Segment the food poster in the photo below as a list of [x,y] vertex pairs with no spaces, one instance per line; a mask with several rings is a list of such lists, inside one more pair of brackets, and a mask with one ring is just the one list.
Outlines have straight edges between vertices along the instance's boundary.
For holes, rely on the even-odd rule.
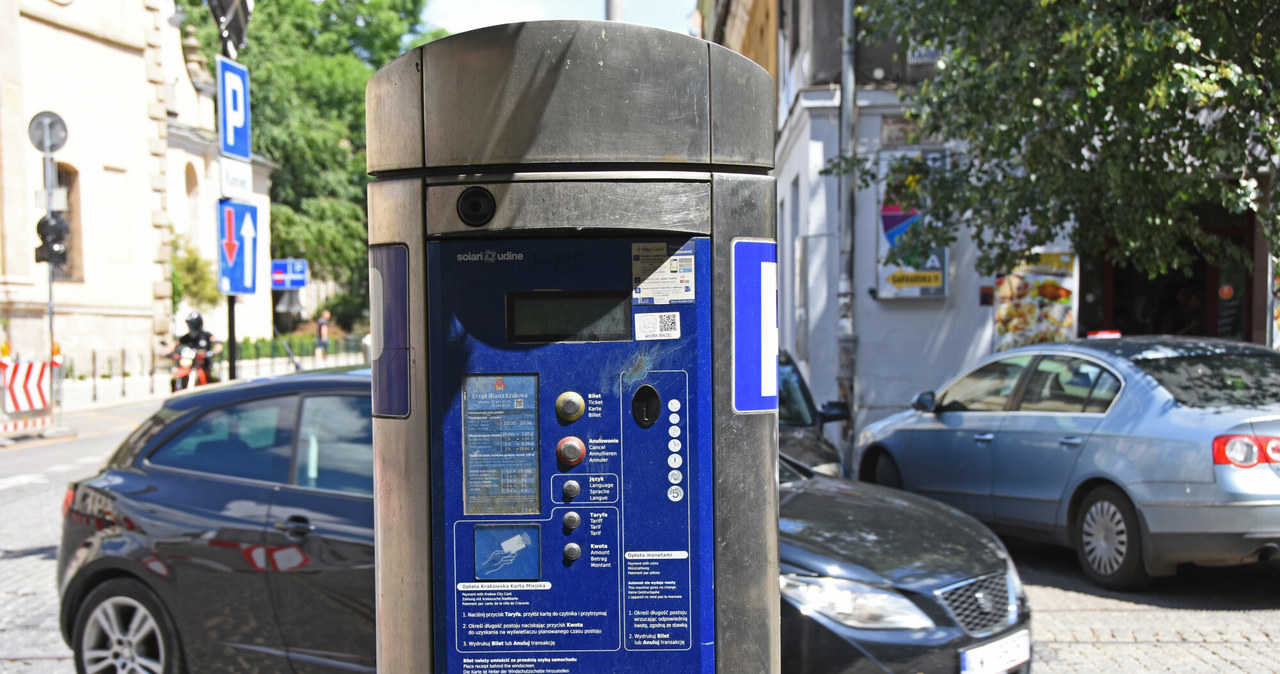
[[1280,348],[1280,260],[1274,257],[1270,257],[1270,264],[1271,277],[1273,281],[1272,292],[1269,299],[1270,313],[1272,317],[1271,330],[1271,344],[1273,348]]
[[1070,340],[1076,336],[1077,290],[1078,286],[1075,253],[1041,253],[1038,262],[1019,265],[1011,273],[998,277],[995,288],[995,339],[994,350],[998,352],[1022,345]]
[[[904,260],[904,264],[887,264],[885,260],[906,232],[921,221],[924,216],[918,209],[905,209],[897,203],[892,191],[881,180],[877,258],[878,262],[876,295],[878,299],[919,298],[945,298],[947,294],[947,249],[943,247],[932,249],[925,254]],[[897,152],[880,154],[880,176],[888,176],[895,160],[908,154]],[[941,149],[917,153],[930,163],[946,161],[946,152]]]

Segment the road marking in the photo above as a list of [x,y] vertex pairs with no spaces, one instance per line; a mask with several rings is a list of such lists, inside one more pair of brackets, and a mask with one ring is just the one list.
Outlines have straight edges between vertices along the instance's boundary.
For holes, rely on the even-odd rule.
[[45,484],[49,481],[47,476],[39,474],[21,474],[4,478],[0,478],[0,491],[10,488],[26,485],[39,484]]

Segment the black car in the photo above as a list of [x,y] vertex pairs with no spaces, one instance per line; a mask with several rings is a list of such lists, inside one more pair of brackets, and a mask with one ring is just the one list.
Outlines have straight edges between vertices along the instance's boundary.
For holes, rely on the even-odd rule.
[[821,410],[817,410],[802,374],[789,354],[782,352],[779,357],[778,383],[779,387],[779,414],[778,419],[780,448],[793,459],[819,473],[838,477],[842,473],[839,453],[822,431],[826,423],[850,419],[850,411],[846,402],[828,401]]
[[[96,476],[70,484],[64,504],[64,530],[58,560],[62,631],[80,672],[279,672],[374,671],[375,635],[371,425],[368,369],[344,374],[296,375],[208,388],[172,398],[128,437]],[[1029,612],[1015,571],[998,539],[971,518],[921,497],[816,475],[786,457],[780,462],[782,627],[784,672],[908,671],[996,671],[1025,665],[1029,657]]]

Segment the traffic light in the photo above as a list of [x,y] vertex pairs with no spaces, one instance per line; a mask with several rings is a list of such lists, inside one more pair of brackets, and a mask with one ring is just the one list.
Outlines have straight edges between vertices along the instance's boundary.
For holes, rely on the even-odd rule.
[[64,216],[58,213],[52,213],[41,218],[37,226],[37,233],[43,244],[35,250],[35,259],[36,263],[45,262],[56,265],[61,265],[66,262],[67,252],[66,240],[69,234],[69,225]]

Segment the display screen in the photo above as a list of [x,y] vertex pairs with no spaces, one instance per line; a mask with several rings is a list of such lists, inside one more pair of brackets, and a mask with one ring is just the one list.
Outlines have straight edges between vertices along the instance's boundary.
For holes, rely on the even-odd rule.
[[507,294],[507,332],[509,341],[542,343],[566,341],[584,342],[627,341],[631,339],[631,305],[629,293],[624,291],[602,291],[580,292],[560,291],[515,292]]

